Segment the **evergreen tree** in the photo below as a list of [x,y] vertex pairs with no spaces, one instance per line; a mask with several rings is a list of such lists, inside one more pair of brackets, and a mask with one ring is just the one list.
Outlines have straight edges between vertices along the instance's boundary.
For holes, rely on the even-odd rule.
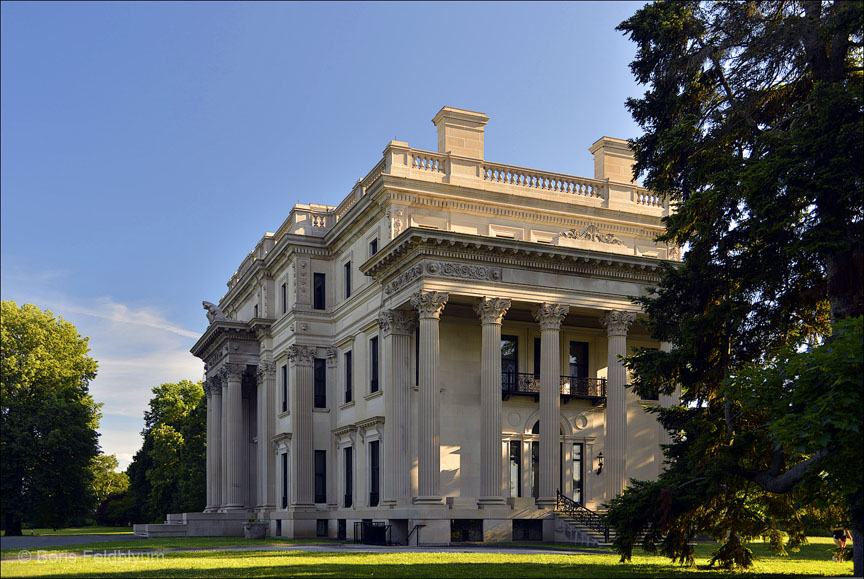
[[692,537],[707,532],[722,543],[713,560],[726,567],[748,567],[753,558],[744,541],[764,535],[782,550],[784,529],[792,549],[803,542],[803,514],[843,511],[845,519],[827,523],[852,526],[856,573],[860,575],[864,522],[862,486],[862,327],[864,168],[862,41],[864,37],[864,2],[773,0],[759,2],[659,2],[645,6],[619,26],[639,47],[631,67],[638,81],[649,87],[642,98],[628,100],[628,108],[646,133],[633,142],[637,174],[644,174],[645,187],[670,199],[677,211],[665,220],[667,231],[660,239],[686,248],[682,265],[664,267],[662,282],[641,303],[654,338],[674,344],[671,352],[641,350],[625,360],[633,376],[631,387],[643,397],[682,388],[682,405],[669,410],[652,409],[674,438],[665,450],[669,468],[654,482],[635,481],[610,505],[608,520],[618,531],[616,548],[628,560],[640,531],[646,531],[643,546],[685,563],[693,561]]

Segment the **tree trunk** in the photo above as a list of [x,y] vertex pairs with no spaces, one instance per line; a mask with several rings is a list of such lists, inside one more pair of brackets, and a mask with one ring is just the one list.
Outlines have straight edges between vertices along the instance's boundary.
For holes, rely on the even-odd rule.
[[854,528],[851,529],[853,554],[853,577],[860,577],[864,576],[864,549],[864,533]]
[[7,514],[5,518],[5,523],[4,528],[5,532],[5,536],[22,536],[22,522],[20,517]]

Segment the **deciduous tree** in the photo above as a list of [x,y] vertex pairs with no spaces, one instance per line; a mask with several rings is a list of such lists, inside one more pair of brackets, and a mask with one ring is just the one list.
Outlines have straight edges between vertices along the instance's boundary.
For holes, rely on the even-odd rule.
[[639,47],[630,69],[648,89],[642,98],[628,100],[628,107],[645,132],[631,144],[646,187],[670,199],[677,211],[667,219],[663,240],[687,248],[680,267],[665,266],[662,281],[653,293],[640,299],[654,338],[674,344],[671,351],[642,350],[627,359],[634,390],[643,396],[682,388],[682,406],[654,412],[674,437],[666,452],[668,467],[656,482],[636,481],[610,505],[609,520],[619,531],[615,546],[627,560],[641,530],[645,532],[643,546],[684,562],[693,562],[692,539],[696,533],[710,533],[723,544],[713,559],[721,565],[747,567],[753,559],[745,540],[766,535],[782,550],[782,529],[789,533],[791,548],[803,541],[802,511],[843,512],[854,534],[856,573],[861,574],[862,512],[862,322],[864,187],[863,81],[864,2],[769,0],[760,2],[658,2],[646,6],[619,26]]

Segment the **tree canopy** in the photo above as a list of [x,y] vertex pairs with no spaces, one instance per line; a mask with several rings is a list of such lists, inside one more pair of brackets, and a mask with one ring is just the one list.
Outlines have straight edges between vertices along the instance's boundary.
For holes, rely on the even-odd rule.
[[665,220],[666,233],[658,238],[686,248],[681,266],[665,265],[660,285],[639,301],[655,339],[672,343],[672,351],[641,350],[624,360],[632,374],[632,388],[641,395],[671,394],[681,386],[681,406],[653,410],[674,439],[665,450],[669,466],[656,482],[634,481],[610,506],[608,521],[619,530],[615,545],[626,560],[642,530],[644,547],[685,563],[693,561],[692,538],[706,532],[722,543],[714,561],[724,566],[748,567],[753,557],[743,541],[766,535],[782,550],[784,530],[793,549],[804,540],[803,515],[809,512],[833,518],[825,524],[851,525],[856,548],[856,572],[861,573],[862,511],[862,358],[864,183],[864,57],[864,2],[770,0],[759,2],[658,2],[645,6],[618,27],[638,45],[631,71],[647,89],[642,98],[628,100],[627,106],[645,133],[631,143],[646,187],[670,199],[676,211]]
[[144,442],[127,470],[130,480],[130,493],[136,497],[139,510],[136,518],[152,522],[161,522],[167,513],[201,511],[206,505],[206,398],[200,381],[181,380],[177,383],[166,383],[153,388],[153,397],[145,414]]
[[0,315],[2,338],[0,353],[0,451],[2,455],[0,490],[6,535],[20,535],[22,522],[58,527],[77,517],[86,516],[92,505],[90,461],[98,454],[98,424],[100,407],[89,394],[88,384],[96,376],[97,362],[89,357],[88,339],[81,336],[73,325],[33,305],[18,306],[15,302],[3,300]]

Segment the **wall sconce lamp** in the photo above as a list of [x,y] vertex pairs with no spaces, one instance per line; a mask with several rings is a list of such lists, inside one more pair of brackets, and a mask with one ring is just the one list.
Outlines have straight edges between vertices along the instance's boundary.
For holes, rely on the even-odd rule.
[[598,467],[595,474],[599,475],[601,474],[604,464],[604,456],[602,452],[601,452],[597,454]]

